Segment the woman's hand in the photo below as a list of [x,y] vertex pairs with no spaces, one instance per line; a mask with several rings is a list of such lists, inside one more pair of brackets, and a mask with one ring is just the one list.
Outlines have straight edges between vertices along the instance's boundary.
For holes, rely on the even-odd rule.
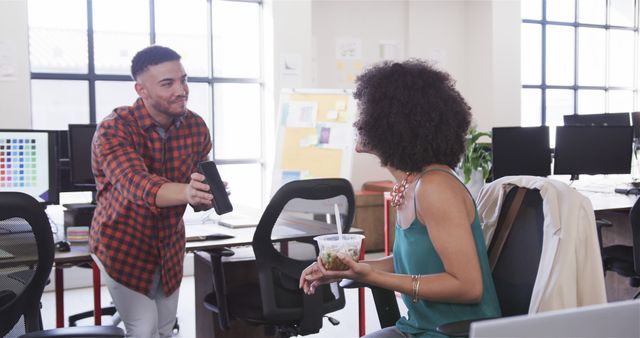
[[306,294],[313,294],[316,288],[320,285],[339,281],[346,278],[360,281],[366,277],[373,269],[368,263],[357,263],[352,258],[347,255],[337,253],[336,258],[340,260],[349,269],[340,271],[327,270],[324,266],[320,257],[318,257],[316,262],[307,267],[302,273],[300,278],[299,287],[303,289]]

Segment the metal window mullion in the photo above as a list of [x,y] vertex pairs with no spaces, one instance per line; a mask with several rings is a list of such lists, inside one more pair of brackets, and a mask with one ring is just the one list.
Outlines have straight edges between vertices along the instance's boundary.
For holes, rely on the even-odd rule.
[[87,35],[88,69],[89,105],[89,115],[90,113],[89,121],[92,123],[96,123],[97,116],[95,78],[95,64],[94,41],[93,16],[93,11],[92,0],[87,0]]
[[246,84],[255,83],[260,84],[261,82],[259,78],[237,78],[217,77],[213,77],[213,82],[218,83],[248,83]]
[[149,33],[150,45],[152,45],[156,44],[156,39],[155,18],[155,0],[149,0],[149,21],[150,29]]
[[541,109],[541,125],[547,125],[546,120],[546,82],[546,0],[542,0],[542,10],[541,33],[541,44],[542,42],[541,51]]
[[46,80],[82,80],[86,81],[90,79],[88,74],[76,74],[54,73],[41,73],[31,72],[31,79]]
[[637,62],[634,62],[633,91],[633,106],[635,111],[640,111],[640,101],[639,92],[638,88],[640,85],[638,77],[640,76],[640,65],[637,64],[640,63],[640,33],[639,29],[640,23],[640,5],[638,0],[634,1],[634,24],[635,28],[634,41],[634,60]]
[[266,182],[270,181],[266,177],[267,171],[265,159],[266,157],[266,128],[265,124],[266,119],[265,112],[265,87],[264,83],[265,75],[264,67],[265,43],[264,38],[265,34],[264,29],[264,6],[261,0],[258,4],[259,14],[259,51],[260,55],[259,72],[259,93],[260,97],[259,114],[260,145],[259,154],[259,159],[261,181],[260,188],[260,203],[263,204],[267,191]]
[[605,95],[605,112],[609,112],[610,96],[610,55],[610,38],[611,30],[609,25],[610,21],[610,12],[611,0],[606,0],[606,4],[605,23],[607,27],[605,30],[605,89],[604,87]]
[[260,164],[262,162],[260,158],[236,158],[234,159],[217,159],[215,160],[216,164],[221,165],[242,164],[252,164],[256,163]]
[[619,26],[606,24],[602,24],[584,23],[579,22],[571,23],[573,22],[553,21],[540,20],[526,19],[522,19],[522,23],[541,24],[547,24],[561,26],[573,26],[578,27],[591,28],[606,29],[611,28],[623,30],[636,30],[636,28],[631,26]]
[[87,80],[108,81],[130,81],[131,77],[128,75],[102,74],[95,74],[91,75],[87,74],[57,73],[37,73],[33,72],[35,73],[31,73],[31,78],[34,79],[57,80],[82,80],[89,81]]
[[579,43],[578,16],[578,0],[574,0],[574,61],[574,87],[573,91],[574,93],[573,102],[574,100],[573,113],[578,115],[578,83],[579,79],[578,74],[578,59]]
[[213,34],[213,0],[207,0],[208,16],[208,41],[210,56],[209,60],[210,64],[209,80],[211,97],[211,126],[211,136],[213,144],[212,151],[212,159],[216,160],[215,141],[215,118],[216,114],[215,105],[215,91],[214,64],[214,59],[215,55],[214,51]]

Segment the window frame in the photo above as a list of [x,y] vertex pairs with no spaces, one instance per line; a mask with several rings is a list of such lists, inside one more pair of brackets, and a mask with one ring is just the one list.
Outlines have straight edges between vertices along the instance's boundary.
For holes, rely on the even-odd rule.
[[[609,109],[610,91],[621,90],[631,91],[633,95],[633,111],[639,110],[640,100],[638,96],[639,79],[638,78],[640,57],[639,52],[640,37],[639,30],[639,0],[634,0],[634,27],[626,26],[610,25],[612,1],[606,0],[606,7],[605,24],[595,24],[578,22],[580,0],[574,0],[575,8],[573,22],[564,22],[547,20],[547,0],[541,0],[542,11],[540,20],[521,18],[521,25],[530,24],[539,25],[541,33],[541,45],[540,84],[521,84],[521,89],[540,89],[540,117],[541,125],[547,125],[547,89],[571,90],[573,94],[573,114],[578,114],[578,94],[580,90],[602,90],[605,94],[605,112],[611,112]],[[556,26],[573,27],[574,31],[573,85],[553,85],[547,84],[546,74],[547,66],[547,26]],[[579,85],[579,42],[579,28],[588,28],[601,29],[605,31],[605,82],[604,86]],[[609,85],[610,81],[610,36],[612,30],[630,31],[634,32],[634,60],[639,61],[634,63],[633,76],[633,83],[631,87]]]
[[[259,200],[263,203],[267,178],[265,154],[265,102],[264,63],[260,63],[258,76],[254,78],[224,77],[214,76],[214,68],[215,47],[213,43],[213,27],[212,23],[213,11],[213,0],[204,0],[207,4],[207,48],[209,72],[208,76],[189,76],[188,84],[203,83],[208,85],[210,98],[208,105],[212,117],[207,122],[210,128],[211,139],[215,141],[215,126],[216,114],[214,101],[216,84],[258,84],[260,91],[259,115],[260,119],[260,139],[258,157],[247,158],[217,159],[214,146],[210,154],[215,162],[220,165],[245,164],[258,164],[261,172],[260,182],[261,186]],[[95,71],[95,58],[93,4],[93,0],[86,0],[88,69],[86,73],[40,72],[30,71],[30,81],[37,80],[63,80],[84,81],[88,83],[89,123],[97,123],[96,83],[101,81],[126,82],[132,82],[130,74],[100,74]],[[259,6],[259,44],[260,60],[264,60],[264,17],[265,9],[263,0],[214,0],[216,1],[253,3]],[[156,44],[156,33],[155,0],[149,0],[149,45]],[[33,111],[31,118],[35,118]]]

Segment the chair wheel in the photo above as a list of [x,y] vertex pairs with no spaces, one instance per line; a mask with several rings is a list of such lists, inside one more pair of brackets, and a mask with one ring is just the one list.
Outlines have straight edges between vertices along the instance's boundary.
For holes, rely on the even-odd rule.
[[180,326],[179,325],[177,317],[173,327],[172,333],[175,335],[179,333]]

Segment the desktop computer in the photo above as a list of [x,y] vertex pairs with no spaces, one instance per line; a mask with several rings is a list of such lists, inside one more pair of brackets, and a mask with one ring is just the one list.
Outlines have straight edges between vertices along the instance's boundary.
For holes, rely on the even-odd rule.
[[72,226],[90,226],[93,216],[95,209],[95,204],[89,203],[76,203],[72,204],[64,204],[65,209],[64,212],[64,224],[65,228]]

